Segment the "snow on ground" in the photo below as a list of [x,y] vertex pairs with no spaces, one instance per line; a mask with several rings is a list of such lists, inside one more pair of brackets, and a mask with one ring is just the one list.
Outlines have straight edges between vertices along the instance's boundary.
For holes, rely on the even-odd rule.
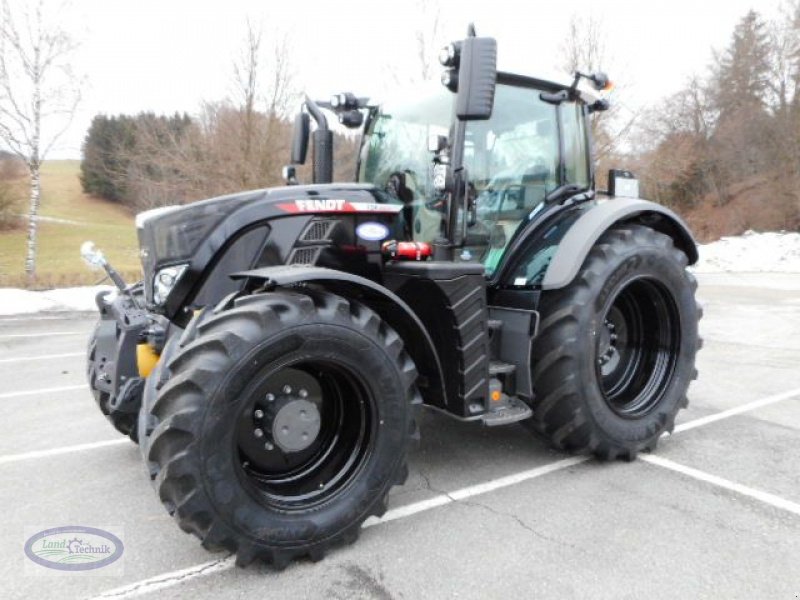
[[742,236],[723,237],[718,241],[699,246],[700,261],[692,268],[695,272],[706,273],[730,272],[735,273],[800,273],[800,233],[774,232],[759,233],[747,230]]
[[[759,233],[749,231],[740,236],[724,237],[718,241],[700,246],[700,261],[691,269],[699,273],[800,273],[800,233],[769,232]],[[24,314],[46,311],[96,311],[95,296],[99,291],[114,289],[109,286],[65,288],[39,292],[8,288],[0,288],[0,315]]]
[[95,296],[99,291],[110,291],[114,289],[110,286],[89,286],[83,287],[62,288],[46,291],[33,291],[11,288],[0,288],[0,315],[26,314],[47,311],[96,311]]

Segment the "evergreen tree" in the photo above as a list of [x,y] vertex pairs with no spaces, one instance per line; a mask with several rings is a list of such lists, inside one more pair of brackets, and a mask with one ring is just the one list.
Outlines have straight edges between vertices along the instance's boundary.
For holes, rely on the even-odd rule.
[[715,77],[717,108],[722,119],[727,114],[738,112],[741,108],[765,107],[770,86],[771,64],[771,49],[769,33],[766,24],[755,10],[750,10],[736,26],[729,46],[718,59]]

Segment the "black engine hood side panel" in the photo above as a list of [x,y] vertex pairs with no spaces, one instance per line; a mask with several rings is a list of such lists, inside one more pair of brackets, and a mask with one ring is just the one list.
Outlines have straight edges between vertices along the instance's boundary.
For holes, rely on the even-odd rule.
[[[232,210],[217,223],[193,251],[186,271],[170,294],[162,311],[170,320],[176,317],[197,290],[209,268],[223,251],[241,235],[268,222],[274,231],[282,227],[281,221],[293,222],[292,230],[303,225],[315,215],[326,215],[398,213],[402,206],[400,201],[372,185],[354,184],[327,184],[273,188],[221,197],[192,204],[161,216],[154,217],[145,224],[145,231],[141,236],[142,243],[147,245],[151,256],[145,266],[145,278],[149,289],[154,274],[162,267],[187,261],[170,256],[155,256],[154,231],[164,219],[179,220],[182,212],[188,222],[192,217],[192,209],[229,204]],[[244,270],[252,265],[241,265]]]

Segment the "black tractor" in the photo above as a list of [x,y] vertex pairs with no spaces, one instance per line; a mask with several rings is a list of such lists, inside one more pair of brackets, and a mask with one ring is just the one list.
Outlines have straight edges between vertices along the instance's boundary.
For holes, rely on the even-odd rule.
[[[348,92],[321,103],[306,99],[295,123],[292,165],[285,169],[286,185],[144,212],[136,216],[144,279],[127,287],[97,250],[86,244],[83,257],[109,271],[120,292],[97,297],[101,318],[89,344],[88,377],[99,407],[117,429],[138,442],[160,499],[181,528],[198,536],[206,548],[234,551],[241,566],[259,559],[280,568],[298,556],[318,560],[337,544],[355,541],[365,518],[384,514],[389,489],[406,481],[408,448],[418,438],[417,411],[423,406],[458,420],[496,426],[518,423],[560,450],[630,461],[672,429],[694,376],[700,311],[695,299],[696,282],[686,267],[697,260],[696,244],[683,222],[667,208],[638,198],[636,181],[625,171],[611,171],[613,193],[596,191],[590,131],[592,115],[609,107],[607,101],[581,89],[607,87],[606,75],[576,73],[574,83],[565,85],[496,70],[496,41],[471,34],[443,50],[443,85],[379,107]],[[326,115],[363,132],[355,183],[332,183],[332,133]],[[313,148],[313,184],[299,185],[294,166],[305,162],[308,144]]]

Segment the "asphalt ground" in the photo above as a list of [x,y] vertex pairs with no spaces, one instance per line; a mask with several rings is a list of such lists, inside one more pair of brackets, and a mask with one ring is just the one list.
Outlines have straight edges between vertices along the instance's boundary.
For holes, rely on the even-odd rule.
[[[682,598],[800,598],[800,275],[704,275],[699,294],[706,311],[701,328],[706,343],[697,360],[701,377],[690,387],[690,408],[681,413],[675,433],[662,439],[656,452],[631,463],[602,463],[552,452],[517,425],[493,428],[462,424],[434,412],[423,413],[421,446],[412,454],[408,484],[393,491],[385,518],[370,522],[355,545],[336,550],[320,563],[298,562],[280,573],[258,565],[239,570],[225,554],[210,554],[174,524],[154,494],[135,445],[118,436],[97,410],[84,381],[84,348],[95,317],[85,314],[0,317],[0,598],[158,597],[163,598],[261,597],[272,598]],[[118,528],[125,546],[122,574],[104,575],[101,570],[55,576],[27,574],[23,549],[27,531],[67,525]]]

